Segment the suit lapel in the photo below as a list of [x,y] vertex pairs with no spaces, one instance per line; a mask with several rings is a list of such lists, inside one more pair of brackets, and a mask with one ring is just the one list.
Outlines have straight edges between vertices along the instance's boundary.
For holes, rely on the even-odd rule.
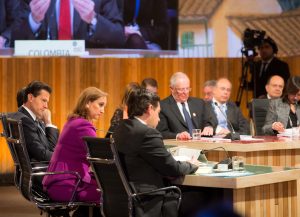
[[[51,36],[50,34],[51,39],[56,40],[58,39],[58,26],[56,18],[56,4],[57,0],[52,0],[50,4],[49,12],[47,14],[48,26]],[[46,31],[48,31],[47,29]]]
[[183,118],[179,109],[177,105],[177,103],[174,99],[172,95],[171,95],[169,99],[169,101],[170,109],[182,124],[187,128],[187,125]]
[[74,6],[73,22],[73,38],[75,38],[76,33],[77,33],[81,22],[82,22],[81,18],[79,14],[75,8]]
[[198,112],[197,114],[197,110],[198,110],[200,109],[196,107],[190,99],[188,99],[187,103],[188,101],[188,104],[190,113],[193,124],[196,130],[197,129],[201,128],[202,127],[198,125],[197,116]]

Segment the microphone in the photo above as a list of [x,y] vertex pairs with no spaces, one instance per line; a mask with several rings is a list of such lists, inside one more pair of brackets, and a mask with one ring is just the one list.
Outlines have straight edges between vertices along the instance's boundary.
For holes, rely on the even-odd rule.
[[[227,158],[217,163],[213,168],[214,169],[216,169],[218,166],[218,164],[227,164],[229,169],[232,169],[232,162],[231,158],[229,154],[225,148],[221,146],[217,147],[211,149],[205,150],[201,150],[200,155],[198,159],[199,159],[201,155],[202,160],[205,157],[207,163],[207,157],[206,159],[205,153],[209,152],[213,150],[222,149],[226,154]],[[199,161],[201,161],[200,159]]]
[[221,113],[225,118],[227,122],[232,130],[232,132],[230,134],[226,135],[226,138],[230,138],[232,141],[236,140],[240,140],[240,134],[236,132],[235,131],[231,123],[228,119],[226,115],[225,113],[224,115],[224,113],[220,107],[217,102],[213,103],[216,105],[214,106],[217,106]]

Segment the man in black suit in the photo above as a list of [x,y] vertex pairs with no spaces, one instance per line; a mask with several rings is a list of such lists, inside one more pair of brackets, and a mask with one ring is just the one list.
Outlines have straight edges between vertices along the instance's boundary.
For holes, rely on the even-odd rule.
[[12,25],[16,22],[18,18],[21,14],[21,10],[19,10],[20,4],[20,0],[0,0],[0,49],[5,47],[9,47],[11,42],[11,33]]
[[34,81],[27,85],[25,90],[24,101],[23,105],[19,107],[18,112],[12,114],[11,117],[18,120],[22,120],[23,127],[25,140],[27,147],[28,153],[31,161],[49,161],[56,145],[59,133],[57,127],[53,126],[51,120],[51,115],[48,109],[48,104],[50,95],[52,90],[48,85],[42,82],[38,81]]
[[[21,25],[13,29],[13,39],[25,40],[44,39],[62,40],[81,39],[86,41],[86,47],[107,47],[112,48],[124,46],[125,40],[122,18],[116,2],[116,0],[68,0],[65,6],[64,2],[67,0],[33,0],[30,3],[30,13],[21,23]],[[64,16],[60,16],[61,13]]]
[[[212,135],[212,128],[205,125],[205,114],[204,101],[201,99],[190,97],[189,94],[191,90],[190,85],[190,81],[187,75],[181,72],[176,72],[170,79],[170,85],[171,95],[163,100],[161,102],[160,122],[156,128],[161,132],[164,139],[191,139],[192,129],[204,129],[202,135]],[[206,121],[207,125],[210,124]]]
[[221,78],[217,80],[217,81],[213,91],[213,100],[206,102],[206,108],[207,114],[206,112],[207,119],[212,125],[214,129],[214,133],[217,135],[225,136],[231,132],[232,132],[231,126],[228,122],[232,124],[234,131],[243,134],[247,135],[250,133],[249,126],[248,122],[242,114],[240,109],[233,102],[229,101],[232,87],[231,82],[226,78]]
[[[161,134],[155,129],[159,121],[160,104],[158,96],[142,88],[138,88],[130,94],[127,102],[128,106],[128,113],[129,119],[124,120],[113,135],[120,157],[122,163],[128,179],[137,192],[143,192],[165,187],[164,177],[176,177],[195,172],[199,163],[196,159],[192,159],[188,162],[180,162],[175,160],[169,152],[165,148]],[[142,202],[142,207],[135,207],[136,217],[152,217],[169,216],[167,217],[177,216],[177,212],[176,203],[165,210],[164,197],[165,193],[159,192],[153,196],[145,198]]]
[[259,47],[259,52],[261,59],[260,61],[254,63],[254,70],[252,73],[252,77],[251,86],[253,86],[254,96],[254,98],[258,98],[259,96],[267,94],[266,93],[265,86],[269,78],[273,75],[277,75],[281,76],[284,80],[286,83],[290,75],[289,68],[287,63],[280,60],[276,57],[275,58],[275,54],[277,54],[278,50],[277,46],[274,40],[269,37],[267,37]]

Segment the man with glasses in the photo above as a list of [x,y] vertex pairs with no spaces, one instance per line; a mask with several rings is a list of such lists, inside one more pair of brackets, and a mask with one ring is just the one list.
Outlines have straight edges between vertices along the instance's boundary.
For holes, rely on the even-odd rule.
[[[221,78],[217,80],[217,81],[213,91],[213,100],[206,102],[206,120],[213,125],[214,133],[219,136],[226,136],[234,131],[240,134],[248,135],[250,132],[249,123],[242,114],[240,108],[235,105],[232,101],[231,103],[230,98],[232,86],[231,82],[226,78]],[[233,131],[232,126],[234,129]]]
[[161,104],[160,121],[157,128],[161,133],[164,139],[181,139],[183,140],[190,139],[192,134],[192,129],[204,129],[202,133],[204,135],[212,135],[213,132],[212,127],[205,126],[205,121],[204,100],[195,98],[188,96],[191,90],[190,85],[190,81],[187,75],[181,72],[176,72],[178,73],[174,73],[170,79],[170,87],[171,95],[163,100],[162,99]]

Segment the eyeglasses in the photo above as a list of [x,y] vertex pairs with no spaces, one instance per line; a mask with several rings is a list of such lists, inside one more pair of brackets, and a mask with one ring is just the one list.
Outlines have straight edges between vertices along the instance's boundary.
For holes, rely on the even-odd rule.
[[179,93],[186,93],[191,91],[191,88],[189,87],[185,88],[174,88],[175,91]]

